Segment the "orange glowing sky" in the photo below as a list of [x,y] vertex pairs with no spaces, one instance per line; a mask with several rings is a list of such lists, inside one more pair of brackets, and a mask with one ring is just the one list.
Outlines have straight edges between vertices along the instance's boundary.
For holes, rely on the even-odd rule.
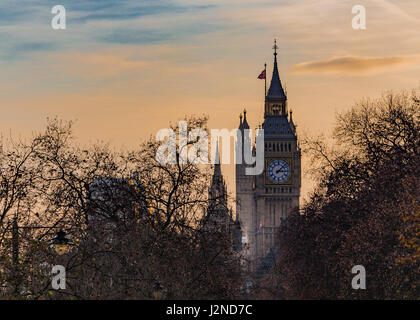
[[[333,127],[336,112],[346,110],[362,97],[377,97],[386,90],[412,89],[420,85],[420,2],[416,0],[367,0],[363,1],[309,0],[141,0],[65,0],[60,2],[67,9],[67,29],[57,31],[50,28],[52,1],[24,1],[2,0],[0,7],[0,131],[6,135],[25,136],[44,127],[47,117],[57,116],[66,120],[77,120],[74,132],[82,145],[100,140],[110,142],[115,148],[132,148],[151,135],[187,114],[207,114],[210,118],[210,127],[234,129],[238,126],[240,112],[246,107],[249,122],[253,128],[263,120],[263,81],[256,79],[266,61],[270,81],[272,66],[272,45],[274,37],[278,39],[280,76],[288,91],[289,106],[293,111],[299,134],[326,133]],[[365,5],[367,12],[367,30],[353,31],[351,8],[357,4]],[[233,192],[234,167],[223,166],[229,188]],[[303,193],[307,194],[310,184],[303,181]]]

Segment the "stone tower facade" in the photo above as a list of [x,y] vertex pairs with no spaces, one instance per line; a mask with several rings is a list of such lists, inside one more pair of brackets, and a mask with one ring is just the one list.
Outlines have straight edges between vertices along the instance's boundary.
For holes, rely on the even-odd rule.
[[228,236],[231,242],[232,248],[235,252],[241,252],[241,230],[240,223],[237,215],[236,220],[233,220],[232,211],[228,206],[228,195],[225,181],[221,171],[219,151],[218,144],[216,145],[216,162],[214,166],[214,171],[209,189],[207,209],[203,213],[203,219],[202,223],[203,227],[203,231],[209,232],[213,234],[220,233]]
[[[274,67],[270,86],[265,98],[264,121],[262,125],[264,132],[264,171],[260,176],[245,175],[245,164],[236,164],[236,189],[237,211],[242,230],[242,246],[244,255],[251,261],[257,262],[267,256],[267,254],[276,250],[276,233],[280,225],[293,209],[298,208],[301,184],[301,153],[299,148],[295,125],[292,118],[292,111],[288,111],[288,101],[280,80],[277,62],[277,44],[274,48]],[[245,129],[249,129],[246,114],[244,110],[243,118],[241,113],[239,128],[243,133]]]
[[216,229],[225,231],[229,231],[233,223],[231,211],[228,205],[227,190],[225,181],[221,171],[219,151],[218,144],[216,147],[216,163],[214,166],[214,170],[211,183],[209,188],[207,212],[204,215],[206,226],[208,228],[216,230]]

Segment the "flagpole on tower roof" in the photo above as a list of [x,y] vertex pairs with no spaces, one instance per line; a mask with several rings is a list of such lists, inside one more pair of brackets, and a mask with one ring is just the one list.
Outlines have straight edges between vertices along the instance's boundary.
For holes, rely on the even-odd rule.
[[265,82],[265,86],[264,89],[265,87],[264,96],[264,100],[265,100],[267,93],[267,78],[266,74],[267,75],[266,71],[267,65],[267,63],[264,64],[265,70],[264,68],[265,72],[264,70],[265,74],[265,80],[264,78]]

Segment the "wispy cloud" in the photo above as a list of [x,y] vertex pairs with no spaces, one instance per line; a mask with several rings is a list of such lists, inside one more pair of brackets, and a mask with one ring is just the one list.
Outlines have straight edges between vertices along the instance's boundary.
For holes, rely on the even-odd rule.
[[178,14],[191,14],[216,7],[215,5],[189,5],[187,6],[174,4],[168,1],[160,0],[136,2],[126,0],[120,3],[115,1],[104,6],[98,3],[97,6],[93,6],[87,7],[78,3],[69,3],[69,10],[73,10],[76,14],[70,18],[69,22],[80,23],[88,22],[98,20],[110,20],[108,21],[118,20],[122,21],[135,19],[148,16],[156,16],[164,14],[169,14],[173,15]]
[[196,21],[185,21],[178,24],[172,28],[163,28],[159,29],[155,28],[142,28],[142,30],[126,27],[117,28],[97,37],[96,40],[106,43],[125,44],[150,44],[171,41],[181,41],[194,36],[219,31],[225,27],[223,23],[215,24],[204,22],[198,25]]
[[[55,55],[55,60],[62,65],[60,69],[62,70],[67,69],[68,72],[73,72],[78,75],[82,74],[84,77],[89,78],[114,77],[122,74],[137,72],[147,65],[146,61],[132,60],[129,56],[122,54],[111,54],[89,53],[71,52],[69,53]],[[79,72],[84,69],[83,73]],[[54,58],[53,54],[50,58]]]
[[45,42],[32,41],[20,42],[12,41],[12,43],[3,42],[0,46],[0,63],[2,59],[3,60],[14,61],[23,59],[28,57],[30,54],[54,51],[58,49],[57,43],[51,42]]
[[419,23],[420,23],[420,19],[413,16],[408,13],[400,7],[390,1],[386,0],[372,0],[376,3],[384,8],[389,12],[393,14],[397,15],[403,18],[412,22]]
[[19,4],[12,0],[1,0],[0,5],[0,61],[17,61],[25,58],[30,55],[54,50],[61,51],[75,50],[111,45],[137,45],[141,46],[159,43],[177,43],[188,40],[194,36],[216,32],[226,27],[225,23],[214,17],[214,11],[221,5],[210,3],[193,3],[170,0],[64,0],[59,4],[65,5],[67,16],[67,31],[53,31],[50,26],[52,6],[57,4],[55,0],[46,0],[42,3],[34,0],[28,1],[23,5]]
[[292,66],[291,71],[295,74],[333,74],[356,75],[361,75],[370,74],[404,65],[420,62],[420,56],[404,56],[382,57],[372,57],[350,56],[343,56],[339,57],[332,57],[328,59],[315,61],[310,61],[296,64]]

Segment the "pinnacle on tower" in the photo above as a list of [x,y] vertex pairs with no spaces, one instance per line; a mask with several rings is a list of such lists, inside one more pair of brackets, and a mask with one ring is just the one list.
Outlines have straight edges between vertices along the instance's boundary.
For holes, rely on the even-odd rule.
[[220,163],[221,163],[220,159],[219,144],[217,141],[216,147],[215,160],[214,169],[213,180],[218,179],[222,176],[221,171],[221,167]]
[[248,129],[250,128],[248,122],[247,124],[246,114],[247,112],[245,108],[243,112],[244,114],[244,118],[242,124],[242,128],[244,129]]
[[278,46],[275,38],[273,47],[274,51],[274,64],[273,73],[269,90],[266,97],[266,101],[283,101],[287,100],[287,98],[283,89],[279,75],[279,73],[277,63],[277,52]]

